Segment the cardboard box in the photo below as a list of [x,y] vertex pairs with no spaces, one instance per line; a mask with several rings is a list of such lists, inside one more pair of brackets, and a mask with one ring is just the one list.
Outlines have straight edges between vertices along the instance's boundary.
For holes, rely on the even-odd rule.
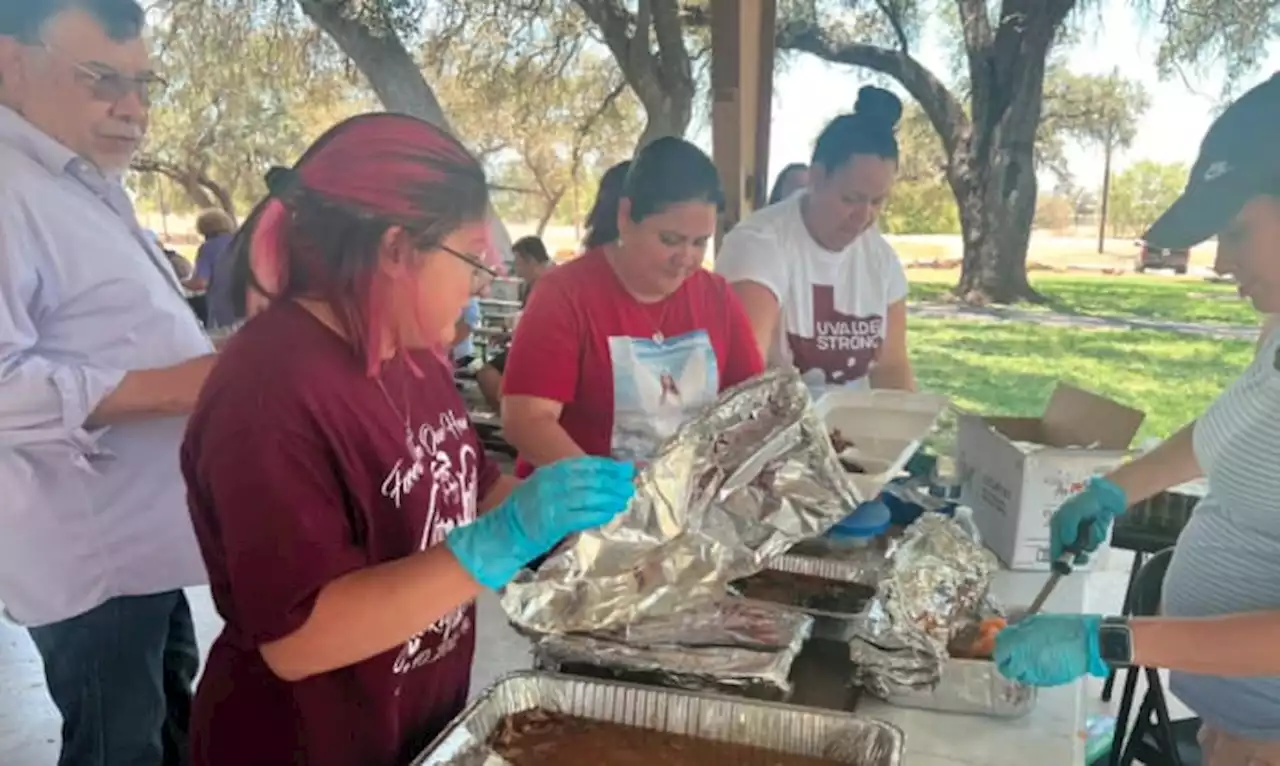
[[957,459],[962,486],[961,502],[973,508],[974,518],[986,544],[1010,569],[1047,571],[1049,567],[1049,517],[1066,499],[1082,489],[1090,477],[1105,472],[1122,462],[1146,414],[1092,393],[1064,384],[1059,384],[1042,416],[1024,418],[965,415],[960,418]]

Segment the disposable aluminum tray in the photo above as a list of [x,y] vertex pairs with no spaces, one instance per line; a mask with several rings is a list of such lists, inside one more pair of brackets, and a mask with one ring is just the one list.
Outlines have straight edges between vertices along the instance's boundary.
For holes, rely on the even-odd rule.
[[696,693],[525,671],[500,680],[469,706],[411,766],[450,766],[469,753],[475,753],[506,716],[534,708],[710,740],[754,746],[783,753],[824,757],[848,766],[901,766],[904,738],[900,728],[847,714]]
[[[865,560],[825,558],[794,554],[785,554],[771,560],[767,566],[769,570],[809,576],[840,582],[866,585],[874,588],[878,581],[879,567],[884,562],[880,554],[874,554],[868,549],[869,554]],[[809,614],[814,618],[812,634],[815,638],[822,638],[845,642],[851,639],[855,628],[855,622],[861,612],[845,613],[813,609],[798,605],[783,604],[767,601],[757,602],[783,606]]]
[[992,661],[951,658],[944,666],[940,682],[930,691],[901,690],[886,697],[886,701],[894,706],[947,712],[984,715],[997,718],[1019,718],[1031,712],[1036,703],[1036,689],[1009,680],[1002,676]]

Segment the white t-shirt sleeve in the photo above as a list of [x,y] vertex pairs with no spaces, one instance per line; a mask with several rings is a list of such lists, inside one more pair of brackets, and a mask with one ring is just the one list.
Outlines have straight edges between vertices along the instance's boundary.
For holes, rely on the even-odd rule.
[[779,303],[783,302],[787,287],[787,274],[786,255],[779,245],[778,238],[770,233],[746,228],[740,225],[727,233],[715,259],[715,272],[723,277],[730,283],[749,281],[758,283],[771,291]]

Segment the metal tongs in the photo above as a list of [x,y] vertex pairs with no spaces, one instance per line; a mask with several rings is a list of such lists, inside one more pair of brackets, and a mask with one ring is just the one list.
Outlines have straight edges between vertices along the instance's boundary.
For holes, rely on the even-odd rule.
[[1084,552],[1084,546],[1088,539],[1089,532],[1093,522],[1093,518],[1086,518],[1079,523],[1075,540],[1065,548],[1061,556],[1051,564],[1052,571],[1045,584],[1023,615],[1023,617],[1034,615],[1039,612],[1062,578],[1073,573],[1073,563],[1076,556]]

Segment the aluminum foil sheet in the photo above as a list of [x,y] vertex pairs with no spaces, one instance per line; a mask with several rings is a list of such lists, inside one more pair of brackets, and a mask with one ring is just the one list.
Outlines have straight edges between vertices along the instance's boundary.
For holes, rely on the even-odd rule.
[[501,603],[513,623],[540,633],[592,632],[631,623],[647,615],[666,615],[721,599],[730,581],[755,573],[800,540],[818,536],[848,514],[857,502],[856,490],[836,457],[822,421],[812,409],[807,389],[794,370],[774,370],[727,391],[703,415],[681,426],[637,477],[637,492],[629,508],[607,526],[576,535],[534,572],[524,571],[506,588]]
[[904,738],[898,727],[845,713],[744,700],[736,698],[539,673],[521,673],[506,677],[482,694],[411,766],[505,766],[504,762],[485,748],[486,740],[506,716],[535,708],[654,730],[758,747],[784,753],[822,757],[851,766],[901,766]]
[[812,620],[806,615],[767,604],[755,604],[734,599],[665,616],[650,617],[603,634],[607,638],[639,647],[724,647],[728,646],[763,649],[794,649],[797,653],[811,632]]
[[811,633],[813,620],[806,615],[770,605],[732,600],[666,617],[650,618],[614,631],[592,635],[543,635],[534,641],[534,653],[538,668],[556,670],[584,665],[624,675],[654,679],[663,686],[700,690],[737,690],[744,694],[782,700],[791,695],[790,669]]
[[907,690],[928,691],[937,686],[948,658],[947,646],[957,632],[973,623],[982,612],[991,581],[998,568],[995,556],[968,535],[963,525],[938,513],[926,513],[904,531],[902,537],[892,542],[887,553],[888,568],[877,589],[877,593],[857,623],[850,644],[851,658],[859,668],[859,680],[868,691],[885,699]]

